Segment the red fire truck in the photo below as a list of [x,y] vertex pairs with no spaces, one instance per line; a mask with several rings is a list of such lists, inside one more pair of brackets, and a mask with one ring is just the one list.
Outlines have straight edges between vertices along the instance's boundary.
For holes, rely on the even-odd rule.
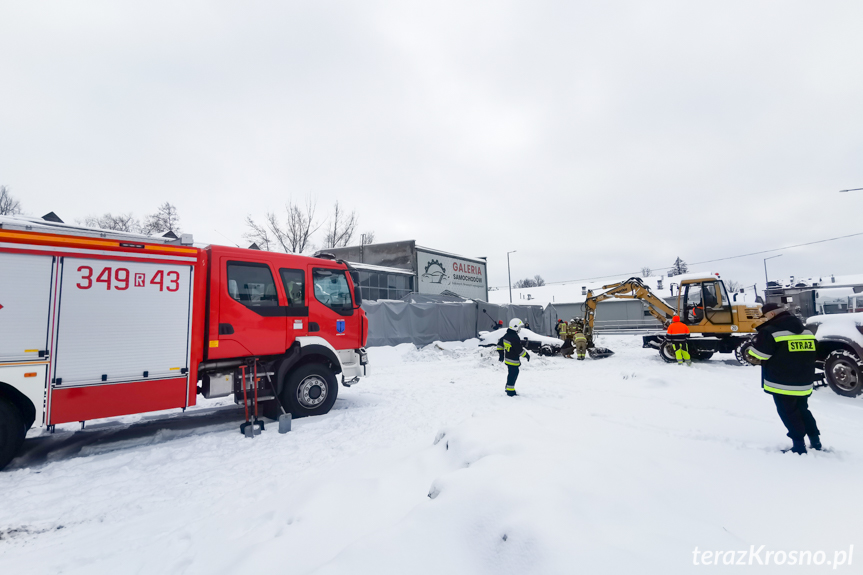
[[310,257],[220,246],[194,247],[189,236],[174,240],[105,231],[30,218],[0,216],[0,469],[16,455],[29,428],[101,418],[193,406],[199,393],[207,398],[234,395],[238,403],[249,402],[242,396],[256,394],[271,415],[278,402],[295,417],[328,413],[336,400],[339,381],[348,386],[369,373],[365,348],[369,321],[360,306],[359,289],[348,265],[330,256]]

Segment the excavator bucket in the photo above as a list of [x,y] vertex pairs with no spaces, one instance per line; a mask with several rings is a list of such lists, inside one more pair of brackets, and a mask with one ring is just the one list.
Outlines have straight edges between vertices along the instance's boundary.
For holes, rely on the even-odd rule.
[[587,350],[589,354],[592,359],[600,359],[608,357],[614,354],[612,350],[602,347],[592,347]]

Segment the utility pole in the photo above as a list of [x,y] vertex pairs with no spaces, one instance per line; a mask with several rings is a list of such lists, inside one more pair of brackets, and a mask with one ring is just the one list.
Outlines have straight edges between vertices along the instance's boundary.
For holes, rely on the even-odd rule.
[[510,267],[510,260],[509,255],[512,253],[516,253],[516,249],[512,251],[507,253],[508,276],[509,294],[509,303],[512,304],[512,287]]

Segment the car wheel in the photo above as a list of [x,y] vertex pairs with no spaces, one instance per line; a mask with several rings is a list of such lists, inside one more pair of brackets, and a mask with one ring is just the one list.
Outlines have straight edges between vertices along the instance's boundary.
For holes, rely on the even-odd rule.
[[855,397],[863,393],[863,361],[852,353],[846,350],[835,350],[828,355],[824,364],[824,374],[828,384],[837,394],[849,397]]
[[336,376],[326,365],[319,363],[307,363],[288,374],[286,384],[283,389],[282,401],[284,406],[289,406],[293,418],[324,414],[330,411],[336,400],[338,393],[338,388]]
[[12,404],[0,398],[0,469],[2,469],[16,456],[23,442],[26,435],[26,429],[23,416],[18,408]]

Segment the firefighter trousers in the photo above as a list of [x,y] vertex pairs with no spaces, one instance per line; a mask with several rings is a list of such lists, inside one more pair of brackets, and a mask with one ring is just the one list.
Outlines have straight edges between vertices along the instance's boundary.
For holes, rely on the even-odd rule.
[[519,374],[519,366],[507,365],[508,372],[505,391],[510,392],[515,392],[515,384]]
[[787,395],[773,394],[774,401],[780,418],[788,431],[787,436],[793,440],[803,440],[805,435],[814,436],[820,435],[815,419],[808,407],[808,396],[791,396]]
[[675,352],[675,357],[679,365],[685,362],[689,363],[691,359],[688,348],[688,343],[685,342],[681,343],[673,343],[673,348]]
[[587,348],[587,341],[582,339],[582,340],[575,340],[575,346],[577,354],[577,358],[584,361]]

